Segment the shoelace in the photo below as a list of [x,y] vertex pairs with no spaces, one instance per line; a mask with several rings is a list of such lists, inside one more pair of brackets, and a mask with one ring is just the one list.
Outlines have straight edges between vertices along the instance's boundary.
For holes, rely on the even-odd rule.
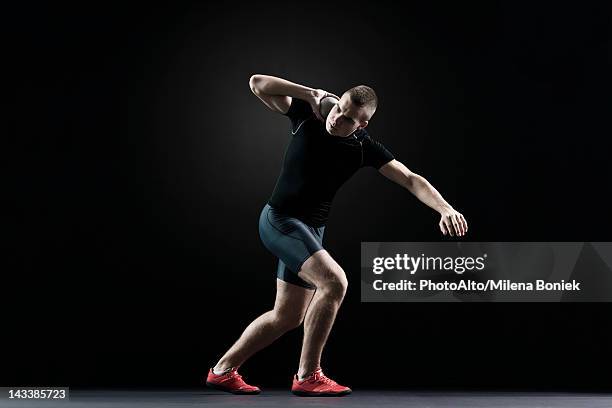
[[241,383],[239,389],[245,389],[249,387],[249,385],[244,382],[241,375],[237,373],[237,370],[233,370],[228,373],[227,372],[228,377],[226,381],[232,381],[230,380],[238,381]]
[[228,378],[233,378],[237,380],[242,380],[242,376],[239,374],[238,374],[237,370],[233,370],[228,373]]
[[229,381],[233,380],[242,381],[242,376],[239,374],[238,374],[237,370],[232,370],[228,372],[223,375],[227,377],[222,381]]
[[321,372],[317,372],[312,376],[314,377],[313,380],[316,381],[320,381],[327,384],[334,385],[337,383],[333,380],[327,377]]

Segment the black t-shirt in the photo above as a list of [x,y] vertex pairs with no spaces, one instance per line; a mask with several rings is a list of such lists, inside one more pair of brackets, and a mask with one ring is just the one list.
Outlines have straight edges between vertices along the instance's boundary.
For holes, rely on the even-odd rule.
[[292,139],[286,150],[282,169],[271,197],[268,202],[272,206],[289,215],[293,216],[314,227],[324,226],[327,221],[332,201],[337,191],[358,169],[368,166],[378,169],[395,158],[381,143],[372,139],[365,129],[358,130],[348,137],[331,136],[325,129],[325,124],[315,117],[311,107],[307,102],[292,97],[292,103],[286,115],[290,118]]

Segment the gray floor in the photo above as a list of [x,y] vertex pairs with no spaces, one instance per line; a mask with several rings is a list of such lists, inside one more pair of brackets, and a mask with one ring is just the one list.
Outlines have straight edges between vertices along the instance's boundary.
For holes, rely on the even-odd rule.
[[129,408],[134,407],[272,407],[374,407],[378,408],[395,407],[482,407],[490,408],[499,407],[510,408],[537,407],[608,408],[612,407],[612,394],[512,392],[454,392],[398,391],[354,391],[351,395],[340,398],[303,398],[294,396],[287,390],[267,390],[258,396],[236,396],[214,391],[204,390],[160,391],[70,390],[70,401],[0,401],[0,407],[57,407],[74,406],[90,408],[113,407]]

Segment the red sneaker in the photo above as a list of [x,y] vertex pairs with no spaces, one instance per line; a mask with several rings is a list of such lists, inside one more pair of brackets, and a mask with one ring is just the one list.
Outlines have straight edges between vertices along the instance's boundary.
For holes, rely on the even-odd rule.
[[258,387],[249,385],[244,382],[241,375],[237,373],[237,367],[230,369],[230,371],[220,375],[214,374],[212,367],[207,375],[206,385],[212,388],[235,394],[259,394],[260,390]]
[[338,384],[324,375],[321,368],[319,368],[307,378],[301,381],[298,380],[297,373],[294,377],[291,391],[294,395],[311,397],[320,396],[342,396],[350,394],[353,391],[348,387],[343,386]]

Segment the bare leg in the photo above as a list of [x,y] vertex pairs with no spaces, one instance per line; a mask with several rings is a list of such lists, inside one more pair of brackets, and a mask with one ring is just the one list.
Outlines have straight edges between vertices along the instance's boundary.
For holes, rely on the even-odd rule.
[[303,321],[306,310],[312,299],[314,290],[308,289],[277,279],[277,294],[274,309],[263,314],[253,321],[244,331],[240,337],[224,355],[214,367],[215,371],[221,371],[225,369],[242,365],[249,357],[270,344],[284,333],[299,326]]
[[298,275],[308,282],[314,284],[317,288],[311,303],[307,310],[304,323],[304,337],[298,373],[299,378],[305,377],[320,367],[322,352],[347,289],[347,280],[344,272],[326,250],[320,250],[311,256],[304,264]]

